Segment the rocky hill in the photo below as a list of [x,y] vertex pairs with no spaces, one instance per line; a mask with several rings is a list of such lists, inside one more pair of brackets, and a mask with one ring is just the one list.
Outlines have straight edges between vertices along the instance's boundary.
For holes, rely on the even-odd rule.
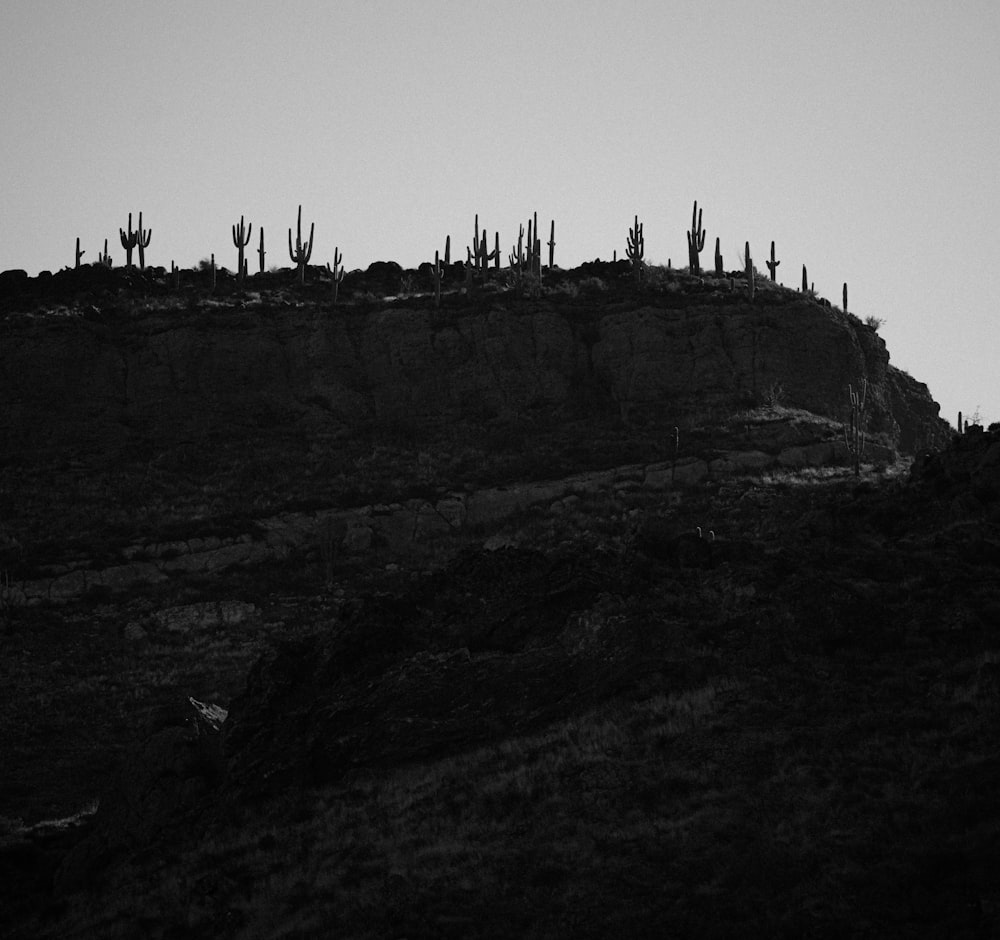
[[[156,277],[66,273],[10,289],[0,332],[5,409],[0,569],[0,748],[9,769],[0,781],[0,924],[5,936],[597,937],[610,936],[989,936],[1000,928],[997,718],[1000,714],[1000,431],[950,435],[925,387],[892,368],[880,337],[853,317],[791,291],[762,287],[751,305],[736,285],[661,271],[637,292],[621,268],[589,265],[527,296],[497,288],[421,297],[420,273],[378,269],[379,282],[356,279],[333,310],[324,283],[296,291],[276,277],[245,294],[192,281],[177,293]],[[867,380],[869,428],[860,477],[842,437],[848,387]]]

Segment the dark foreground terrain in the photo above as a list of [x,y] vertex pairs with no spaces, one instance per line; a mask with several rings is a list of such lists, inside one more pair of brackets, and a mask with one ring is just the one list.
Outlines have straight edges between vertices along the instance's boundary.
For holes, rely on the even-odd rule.
[[[138,611],[95,605],[10,612],[3,639],[4,707],[5,801],[32,810],[83,810],[100,795],[98,813],[66,834],[19,831],[11,819],[2,858],[7,935],[26,937],[932,936],[988,937],[1000,930],[1000,750],[995,733],[1000,712],[1000,433],[976,432],[899,473],[801,472],[707,483],[673,498],[627,489],[508,521],[491,551],[470,543],[433,571],[345,575],[331,590],[306,596],[267,590],[302,565],[230,578],[217,612],[190,614],[194,627],[141,619]],[[184,694],[215,695],[231,707],[219,734],[184,707]],[[122,620],[145,623],[144,638],[125,639]],[[124,767],[107,786],[115,757]]]
[[[0,933],[5,937],[991,937],[1000,933],[1000,432],[976,428],[951,439],[926,388],[890,365],[883,341],[857,318],[775,285],[746,301],[732,283],[662,271],[638,290],[598,265],[529,298],[496,284],[470,299],[457,288],[434,309],[426,297],[385,300],[370,286],[344,310],[332,310],[325,285],[248,295],[115,272],[25,280],[0,314],[0,745]],[[847,385],[868,387],[868,441],[858,477],[843,432]]]

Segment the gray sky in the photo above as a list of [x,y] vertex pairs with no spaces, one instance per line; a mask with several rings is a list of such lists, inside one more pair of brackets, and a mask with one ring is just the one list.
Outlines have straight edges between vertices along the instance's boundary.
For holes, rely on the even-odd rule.
[[117,235],[131,211],[153,230],[146,263],[190,267],[214,252],[220,265],[236,266],[230,227],[243,215],[254,224],[252,250],[264,225],[268,265],[288,266],[287,233],[302,203],[304,224],[317,223],[312,264],[332,261],[336,245],[348,270],[391,258],[408,267],[433,258],[449,233],[458,258],[471,241],[474,216],[510,250],[520,224],[537,210],[544,234],[556,220],[556,263],[566,267],[622,251],[635,214],[644,222],[647,262],[684,265],[693,199],[702,207],[709,264],[717,235],[729,269],[747,239],[760,269],[774,238],[783,282],[798,287],[803,263],[818,291],[838,305],[845,280],[852,313],[880,317],[893,363],[928,384],[948,421],[979,410],[984,422],[1000,420],[1000,386],[993,264],[999,261],[1000,4],[976,0],[821,0],[683,3],[666,0],[526,0],[516,5],[450,0],[216,0],[212,3],[162,0],[5,0],[0,17],[0,166],[5,183],[0,218],[0,269],[53,270],[72,264],[76,236],[94,261],[106,237],[116,265],[125,259]]

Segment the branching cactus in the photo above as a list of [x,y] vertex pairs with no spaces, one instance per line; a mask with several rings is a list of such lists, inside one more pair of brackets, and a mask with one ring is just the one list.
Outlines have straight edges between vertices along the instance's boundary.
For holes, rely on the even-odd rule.
[[120,228],[120,239],[122,246],[126,252],[126,268],[132,268],[132,254],[138,241],[138,233],[132,231],[132,214],[129,212],[128,223],[128,233]]
[[171,269],[172,285],[175,290],[179,289],[179,268],[177,268],[175,263],[173,259],[171,261]]
[[[495,241],[493,250],[486,258],[486,260],[494,260],[494,267],[497,272],[500,268],[502,254],[500,247],[500,239],[499,232],[495,231]],[[485,231],[483,236],[485,244]]]
[[252,224],[245,226],[242,214],[238,226],[235,223],[232,227],[232,235],[234,246],[238,247],[238,279],[242,285],[245,275],[245,270],[244,249],[248,244],[250,239],[252,228]]
[[259,257],[259,273],[263,274],[265,270],[265,258],[264,235],[264,231],[261,226],[259,233],[259,247],[257,250]]
[[342,256],[335,245],[334,260],[332,269],[328,261],[326,266],[332,277],[333,305],[336,306],[338,298],[339,288],[340,283],[343,281],[345,272],[342,263]]
[[314,228],[315,222],[311,223],[309,239],[304,243],[302,239],[301,205],[298,206],[297,235],[294,250],[292,244],[292,233],[290,228],[288,232],[288,243],[290,259],[298,266],[298,279],[300,285],[304,285],[305,269],[311,257],[314,241]]
[[775,259],[775,244],[772,239],[771,245],[770,260],[766,262],[772,281],[776,281],[776,270],[781,261]]
[[745,272],[747,284],[748,299],[753,302],[755,295],[755,288],[754,269],[748,240],[745,244]]
[[80,239],[78,236],[76,239],[75,258],[75,268],[79,269],[81,265],[81,259],[86,250],[81,250],[80,245]]
[[644,254],[644,245],[643,224],[639,222],[636,214],[633,228],[630,230],[627,242],[626,255],[632,264],[635,278],[637,285],[641,278],[642,261]]
[[139,256],[140,270],[144,272],[145,264],[145,249],[149,246],[151,238],[151,229],[143,231],[142,224],[142,214],[140,211],[138,223],[137,242]]
[[108,268],[112,268],[112,260],[108,250],[108,240],[105,238],[103,254],[99,252],[98,263]]
[[[533,212],[533,218],[528,221],[527,254],[528,273],[541,277],[541,244],[537,216],[537,212]],[[554,238],[554,227],[553,229],[553,240]]]
[[702,215],[695,200],[693,210],[691,230],[687,232],[690,266],[690,274],[700,275],[699,253],[703,250],[706,234],[702,227]]
[[850,414],[849,425],[844,426],[845,442],[853,460],[853,467],[855,476],[860,476],[860,462],[865,446],[865,437],[864,422],[867,386],[867,379],[864,378],[859,392],[855,392],[853,387],[849,385]]
[[524,255],[523,246],[525,230],[523,225],[519,225],[519,235],[516,247],[512,249],[510,256],[511,270],[516,272],[517,277],[520,278],[523,272]]

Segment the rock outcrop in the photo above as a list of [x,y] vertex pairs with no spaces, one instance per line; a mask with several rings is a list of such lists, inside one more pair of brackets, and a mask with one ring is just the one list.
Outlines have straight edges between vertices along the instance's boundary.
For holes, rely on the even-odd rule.
[[883,339],[855,318],[787,290],[760,291],[754,304],[716,282],[679,276],[669,290],[632,297],[620,290],[597,298],[577,291],[527,301],[509,293],[449,297],[440,311],[419,297],[377,307],[340,306],[279,291],[223,297],[94,293],[9,312],[0,323],[0,451],[16,462],[66,450],[112,453],[134,441],[154,442],[158,448],[215,435],[245,437],[292,429],[320,437],[343,433],[367,421],[406,421],[412,427],[562,408],[584,400],[630,419],[642,413],[719,416],[778,395],[785,404],[842,420],[848,383],[868,382],[870,428],[908,452],[939,445],[947,428],[925,386],[891,367]]

